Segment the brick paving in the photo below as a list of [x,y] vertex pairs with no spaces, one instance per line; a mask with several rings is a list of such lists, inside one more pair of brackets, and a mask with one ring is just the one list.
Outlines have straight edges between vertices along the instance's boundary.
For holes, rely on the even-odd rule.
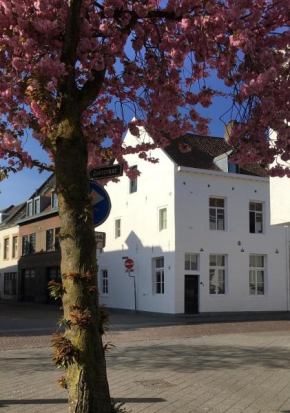
[[[133,413],[202,413],[206,412],[217,413],[290,413],[290,320],[209,323],[192,325],[167,325],[147,326],[152,323],[149,319],[147,324],[113,324],[110,332],[106,335],[105,340],[112,342],[116,347],[111,348],[107,356],[109,382],[112,396],[118,401],[124,402],[127,410]],[[67,403],[66,392],[57,387],[56,380],[63,372],[55,369],[51,361],[50,335],[46,332],[37,331],[22,333],[1,333],[0,338],[0,409],[5,413],[67,413]]]

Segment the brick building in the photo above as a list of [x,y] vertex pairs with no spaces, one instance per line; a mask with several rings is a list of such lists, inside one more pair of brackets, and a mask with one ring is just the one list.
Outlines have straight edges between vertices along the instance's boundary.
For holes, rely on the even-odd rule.
[[57,235],[60,230],[60,222],[58,214],[58,206],[57,197],[55,191],[55,178],[53,174],[44,183],[25,203],[18,207],[12,208],[10,214],[2,211],[5,219],[0,227],[1,252],[0,253],[0,295],[1,299],[13,299],[19,301],[29,301],[43,303],[56,302],[50,297],[47,285],[51,279],[60,280],[60,261],[61,257],[59,241]]

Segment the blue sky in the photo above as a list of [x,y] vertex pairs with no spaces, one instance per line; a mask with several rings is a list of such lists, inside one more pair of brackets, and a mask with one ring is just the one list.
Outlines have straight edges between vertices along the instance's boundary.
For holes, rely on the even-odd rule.
[[[11,174],[8,179],[0,183],[0,210],[12,205],[16,205],[26,201],[37,188],[46,180],[50,173],[45,172],[39,173],[37,169],[30,170],[26,169],[16,174]],[[211,136],[220,137],[224,135],[224,122],[228,122],[230,119],[225,116],[223,118],[223,123],[220,119],[230,107],[230,101],[221,97],[217,97],[213,99],[213,103],[209,109],[200,108],[200,113],[203,115],[212,119],[210,126],[210,132]],[[33,157],[41,161],[48,162],[48,157],[45,151],[43,151],[39,145],[34,139],[30,137],[25,144],[25,148]],[[213,75],[207,79],[207,86],[213,89],[225,90],[223,83]]]
[[[35,190],[46,180],[49,175],[47,172],[39,173],[37,169],[27,170],[29,169],[24,169],[24,170],[15,174],[11,174],[9,178],[2,182],[0,182],[0,210],[12,205],[16,205],[26,201]],[[201,111],[213,120],[210,125],[210,130],[211,136],[215,136],[222,137],[224,134],[224,123],[218,118],[225,113],[229,106],[229,103],[223,98],[215,98],[213,104],[209,109]],[[48,162],[47,154],[41,149],[39,145],[34,139],[30,138],[27,142],[25,148],[34,157],[42,161]]]

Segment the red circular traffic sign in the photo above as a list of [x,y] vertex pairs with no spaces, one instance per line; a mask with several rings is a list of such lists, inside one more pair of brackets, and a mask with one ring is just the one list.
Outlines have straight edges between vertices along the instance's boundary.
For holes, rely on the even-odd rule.
[[126,268],[126,269],[131,270],[133,269],[134,265],[134,261],[132,259],[128,258],[127,258],[124,263],[124,264]]

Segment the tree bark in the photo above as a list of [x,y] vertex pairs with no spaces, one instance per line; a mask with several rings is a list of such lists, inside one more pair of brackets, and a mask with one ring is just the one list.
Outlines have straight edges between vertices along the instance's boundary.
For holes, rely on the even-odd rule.
[[62,257],[61,268],[63,286],[64,290],[63,299],[64,319],[66,326],[65,337],[72,345],[74,349],[74,354],[67,367],[66,383],[69,395],[69,413],[111,413],[111,403],[107,378],[105,357],[102,340],[103,327],[99,312],[97,285],[97,275],[96,248],[91,204],[89,193],[87,170],[87,144],[82,134],[80,122],[65,118],[59,125],[59,129],[55,139],[55,164],[56,186],[59,202],[59,213],[61,224],[60,240]]

